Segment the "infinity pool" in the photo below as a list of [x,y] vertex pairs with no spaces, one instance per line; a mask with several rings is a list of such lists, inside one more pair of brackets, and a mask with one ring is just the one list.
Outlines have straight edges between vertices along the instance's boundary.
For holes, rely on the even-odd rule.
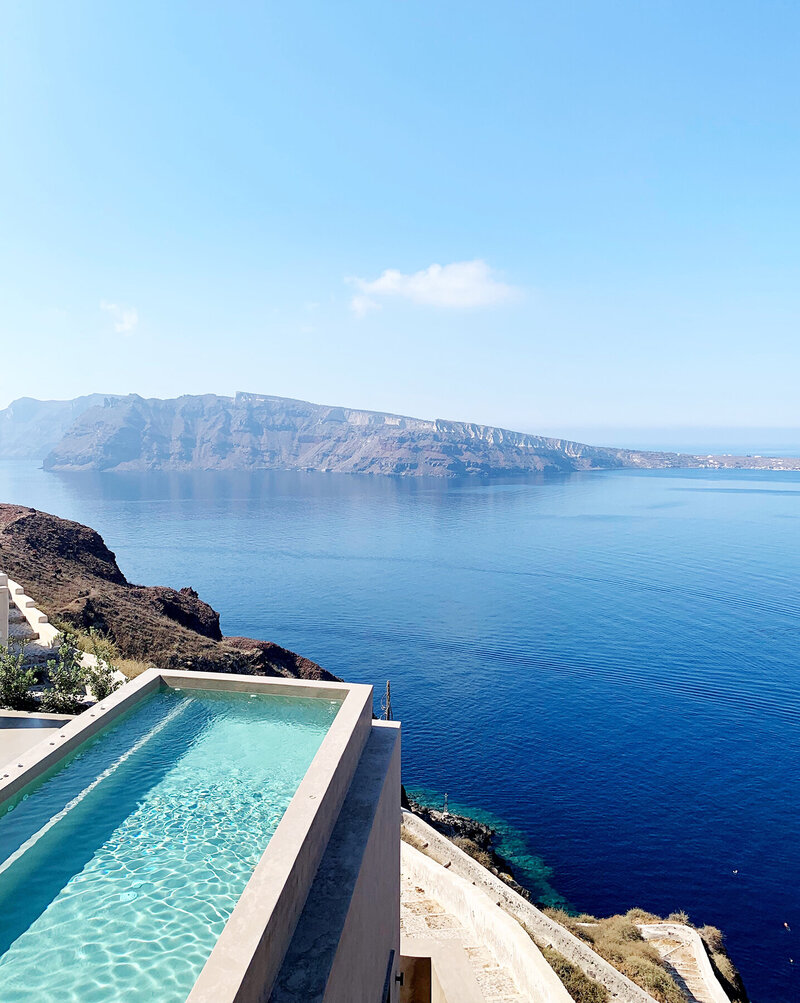
[[0,807],[0,1000],[4,1003],[56,1000],[65,1003],[183,1003],[340,707],[339,701],[241,693],[166,689],[148,697],[48,773]]

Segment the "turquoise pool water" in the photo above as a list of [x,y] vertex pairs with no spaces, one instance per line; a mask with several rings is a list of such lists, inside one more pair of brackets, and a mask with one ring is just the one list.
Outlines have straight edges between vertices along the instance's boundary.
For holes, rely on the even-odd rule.
[[190,690],[165,690],[148,698],[77,751],[68,760],[0,808],[0,999],[5,1003],[57,1000],[61,1003],[138,1003],[183,1003],[339,708],[334,701]]

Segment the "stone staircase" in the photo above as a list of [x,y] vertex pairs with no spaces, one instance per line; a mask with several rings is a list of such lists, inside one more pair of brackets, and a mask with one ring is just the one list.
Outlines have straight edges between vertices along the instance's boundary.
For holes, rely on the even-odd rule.
[[25,665],[37,669],[44,667],[48,661],[54,658],[61,633],[49,622],[48,618],[36,605],[35,601],[25,594],[24,588],[12,580],[4,573],[0,572],[0,643],[7,644],[12,651],[23,650]]
[[56,656],[53,648],[42,642],[40,633],[31,626],[24,614],[15,603],[12,597],[9,603],[8,624],[9,646],[15,650],[23,648],[25,665],[35,669],[45,666],[48,660],[52,659]]
[[467,968],[477,989],[476,994],[469,994],[470,1001],[479,997],[485,1003],[530,1003],[517,987],[512,974],[475,935],[467,930],[459,920],[414,880],[404,873],[401,878],[401,938],[422,938],[426,944],[445,943],[455,945],[463,951]]
[[638,924],[644,938],[655,946],[673,977],[686,996],[688,1003],[729,1003],[728,998],[714,973],[699,934],[694,930],[681,924],[667,922]]
[[9,643],[13,646],[17,646],[39,640],[39,633],[33,630],[22,612],[13,602],[9,602],[8,623]]

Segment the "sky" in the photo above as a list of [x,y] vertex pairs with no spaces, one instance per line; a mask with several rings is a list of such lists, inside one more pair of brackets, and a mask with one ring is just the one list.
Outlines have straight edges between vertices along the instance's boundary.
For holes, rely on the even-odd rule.
[[797,429],[800,365],[800,5],[794,0],[555,0],[551,2],[218,2],[67,0],[0,0],[0,408],[16,397],[66,398],[93,391],[159,396],[244,390],[414,415],[476,421],[551,434],[678,428]]

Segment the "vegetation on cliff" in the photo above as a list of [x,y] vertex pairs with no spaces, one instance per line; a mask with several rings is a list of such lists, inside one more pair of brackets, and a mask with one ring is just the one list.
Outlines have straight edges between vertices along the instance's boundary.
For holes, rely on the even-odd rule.
[[190,668],[199,670],[334,680],[334,676],[317,664],[271,642],[245,638],[224,638],[220,630],[219,615],[190,588],[175,589],[161,586],[140,586],[128,582],[101,536],[89,527],[21,506],[0,504],[0,569],[23,585],[53,622],[65,625],[80,634],[94,631],[114,645],[115,657],[136,663],[155,664],[164,669]]
[[589,977],[577,966],[572,963],[552,947],[542,943],[540,950],[550,966],[556,973],[572,999],[577,1003],[608,1003],[611,997],[607,988]]
[[[661,1003],[686,1003],[684,992],[673,977],[655,947],[646,941],[637,924],[670,922],[692,927],[689,917],[683,912],[670,914],[666,920],[644,910],[635,908],[622,915],[616,915],[601,919],[586,914],[574,916],[560,909],[544,909],[545,913],[592,947],[597,953]],[[724,948],[722,933],[715,927],[705,926],[697,929],[718,979],[729,998],[736,1003],[748,1003],[748,998],[742,979]]]
[[[587,915],[573,915],[562,908],[554,908],[534,903],[550,918],[588,945],[592,950],[660,1003],[687,1003],[684,990],[655,946],[645,939],[637,924],[666,922],[657,916],[640,909],[602,919]],[[530,891],[516,881],[512,864],[498,853],[494,846],[496,833],[492,827],[473,818],[421,803],[402,789],[402,806],[449,840],[527,901],[533,901]],[[525,925],[526,931],[536,943],[576,1003],[606,1003],[611,998],[607,988],[554,948]],[[713,927],[694,928],[685,913],[670,914],[666,921],[697,929],[718,979],[730,999],[736,1003],[748,1003],[748,997],[740,976],[725,949],[721,932]],[[422,852],[429,852],[427,843],[415,834],[404,829],[403,838]]]

